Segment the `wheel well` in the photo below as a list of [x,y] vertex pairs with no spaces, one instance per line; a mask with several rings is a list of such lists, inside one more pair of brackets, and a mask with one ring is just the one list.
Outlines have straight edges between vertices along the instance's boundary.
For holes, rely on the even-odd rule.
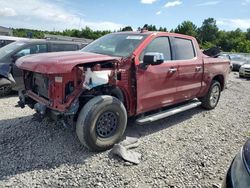
[[127,103],[126,98],[122,90],[118,87],[98,87],[100,88],[96,88],[87,92],[83,92],[85,93],[79,97],[83,98],[80,100],[81,104],[81,106],[85,105],[90,99],[96,96],[101,95],[109,95],[115,97],[121,101],[127,109]]
[[126,103],[124,95],[121,89],[117,87],[113,89],[112,88],[110,95],[117,98],[123,103],[126,108],[127,108],[126,105]]
[[222,75],[218,75],[214,77],[213,80],[215,80],[219,82],[221,86],[221,90],[224,90],[224,83],[225,85],[224,80],[224,76]]

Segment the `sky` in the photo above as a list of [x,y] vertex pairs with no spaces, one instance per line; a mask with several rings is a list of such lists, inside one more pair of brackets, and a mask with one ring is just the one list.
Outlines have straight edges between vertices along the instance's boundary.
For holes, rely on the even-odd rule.
[[0,26],[18,28],[24,28],[54,31],[52,30],[61,31],[65,29],[80,29],[87,26],[94,30],[118,30],[123,27],[129,25],[135,30],[145,24],[152,24],[158,27],[165,27],[169,30],[176,28],[178,24],[188,19],[200,28],[204,19],[211,17],[216,19],[218,27],[223,30],[234,30],[238,27],[244,31],[250,27],[250,0],[175,0],[56,0],[52,1],[48,0],[0,0]]

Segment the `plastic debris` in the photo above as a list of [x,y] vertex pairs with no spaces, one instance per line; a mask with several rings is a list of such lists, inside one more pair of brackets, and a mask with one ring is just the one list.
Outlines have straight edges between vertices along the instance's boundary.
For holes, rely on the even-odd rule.
[[139,146],[138,138],[128,137],[126,137],[126,139],[118,144],[115,144],[112,150],[110,151],[114,154],[120,157],[124,160],[131,163],[135,164],[139,164],[140,163],[141,155],[140,153],[133,151],[132,151],[128,149],[134,148]]
[[110,70],[100,71],[91,71],[90,67],[89,69],[88,67],[87,70],[85,73],[85,79],[83,85],[83,87],[89,90],[100,85],[102,85],[107,84],[109,80],[109,76],[111,73],[111,71]]

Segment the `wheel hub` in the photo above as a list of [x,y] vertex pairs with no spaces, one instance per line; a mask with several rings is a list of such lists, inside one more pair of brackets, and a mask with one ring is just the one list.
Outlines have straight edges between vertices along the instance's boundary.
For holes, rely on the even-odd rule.
[[118,120],[117,115],[113,112],[109,111],[101,114],[97,121],[96,126],[96,131],[97,135],[103,138],[106,138],[112,136],[115,132],[118,126]]
[[219,97],[220,91],[218,90],[220,90],[218,86],[216,86],[218,85],[214,86],[211,92],[210,100],[210,104],[213,106],[215,106],[217,104]]

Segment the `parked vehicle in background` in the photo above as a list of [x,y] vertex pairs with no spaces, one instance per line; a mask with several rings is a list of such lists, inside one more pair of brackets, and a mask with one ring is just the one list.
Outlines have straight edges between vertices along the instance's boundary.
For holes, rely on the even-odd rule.
[[230,54],[231,61],[233,65],[233,71],[239,71],[240,67],[244,64],[246,63],[246,59],[243,55],[237,54]]
[[246,63],[241,66],[239,70],[239,76],[242,78],[246,78],[244,77],[250,78],[250,60],[247,60]]
[[230,69],[232,72],[233,68],[233,63],[232,63],[230,55],[228,54],[221,53],[218,57],[220,58],[224,58],[230,61]]
[[215,108],[219,100],[221,92],[225,87],[230,69],[228,60],[210,57],[202,53],[194,37],[174,33],[141,31],[143,32],[123,32],[106,35],[89,44],[80,51],[59,53],[42,54],[20,58],[17,62],[17,66],[24,71],[25,90],[19,93],[19,106],[23,108],[26,105],[36,110],[39,117],[49,116],[64,124],[68,124],[69,119],[77,120],[76,125],[76,133],[81,143],[91,150],[98,151],[109,149],[120,140],[126,128],[128,116],[136,116],[138,124],[149,123],[201,105],[207,109]]
[[12,90],[16,90],[20,89],[23,85],[22,75],[22,71],[15,65],[16,60],[24,56],[34,54],[51,52],[68,51],[75,51],[80,49],[84,46],[82,44],[77,42],[59,41],[55,41],[40,39],[31,39],[27,40],[20,40],[7,45],[0,49],[0,96],[4,96]]
[[250,186],[250,139],[249,139],[240,150],[239,152],[233,160],[229,168],[225,179],[223,183],[222,188],[249,188]]
[[21,40],[28,40],[30,39],[17,37],[8,36],[4,36],[0,35],[0,48],[1,48],[13,42]]

